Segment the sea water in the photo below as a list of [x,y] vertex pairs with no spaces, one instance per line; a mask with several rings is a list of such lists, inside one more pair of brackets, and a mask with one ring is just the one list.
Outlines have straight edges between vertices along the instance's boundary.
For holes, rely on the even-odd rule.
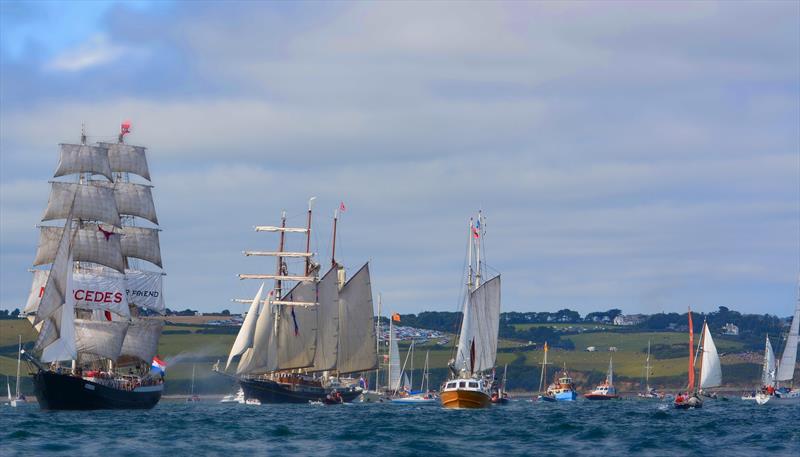
[[185,455],[301,455],[382,456],[441,455],[564,456],[577,455],[628,456],[700,455],[705,456],[800,456],[800,405],[760,405],[739,400],[707,400],[701,410],[675,411],[668,402],[629,400],[599,402],[541,403],[522,399],[484,410],[446,410],[436,406],[415,406],[391,404],[305,405],[260,405],[221,404],[213,401],[194,403],[164,400],[150,411],[40,411],[35,403],[20,408],[0,407],[0,454],[6,456],[68,455],[73,456],[134,455],[180,456]]

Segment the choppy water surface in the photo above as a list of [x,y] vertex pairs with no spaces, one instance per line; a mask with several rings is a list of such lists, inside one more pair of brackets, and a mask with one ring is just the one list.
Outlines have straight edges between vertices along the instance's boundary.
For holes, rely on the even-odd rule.
[[661,402],[628,400],[615,402],[535,403],[521,400],[486,410],[444,410],[438,407],[376,404],[330,406],[300,405],[223,405],[212,401],[193,404],[164,400],[154,409],[147,411],[42,412],[35,404],[20,408],[0,407],[0,450],[2,455],[239,455],[531,455],[554,456],[576,455],[702,455],[707,456],[800,455],[800,406],[758,406],[747,401],[707,401],[702,410],[678,411]]

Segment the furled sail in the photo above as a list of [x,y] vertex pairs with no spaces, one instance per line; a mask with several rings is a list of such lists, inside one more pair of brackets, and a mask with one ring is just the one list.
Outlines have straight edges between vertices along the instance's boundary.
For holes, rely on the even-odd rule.
[[107,187],[85,184],[58,182],[53,182],[47,208],[41,221],[65,219],[72,205],[73,217],[85,220],[102,222],[116,226],[120,226],[120,219],[113,190]]
[[[74,260],[79,261],[92,262],[112,268],[120,272],[124,272],[124,261],[122,257],[120,235],[105,229],[98,224],[85,223],[82,228],[76,231],[72,243],[72,251]],[[58,248],[58,242],[61,238],[63,231],[61,227],[42,226],[40,236],[39,244],[33,265],[41,265],[53,262]]]
[[146,308],[163,315],[166,311],[163,295],[163,274],[158,272],[154,272],[134,270],[126,270],[127,294],[127,299],[129,303],[141,308]]
[[392,390],[400,390],[401,375],[401,371],[399,350],[396,333],[393,323],[390,320],[390,337],[389,360],[389,388]]
[[[282,305],[278,305],[277,348],[278,370],[286,370],[300,368],[305,368],[313,366],[316,349],[317,319],[317,306],[306,307]],[[300,282],[284,297],[282,301],[316,302],[316,284],[312,282]]]
[[336,364],[339,352],[338,339],[341,335],[339,309],[338,268],[331,268],[318,283],[318,297],[310,301],[318,301],[317,314],[316,349],[314,359],[313,371],[320,371],[337,369],[341,372],[341,366]]
[[776,361],[773,349],[768,336],[766,338],[764,359],[762,371],[762,385],[767,386],[775,385],[776,371]]
[[374,315],[369,270],[369,265],[365,264],[344,286],[339,293],[339,347],[337,368],[340,373],[350,373],[376,369],[377,363],[376,344],[373,319]]
[[58,165],[54,177],[58,177],[71,174],[82,173],[89,173],[101,175],[113,181],[108,155],[107,149],[103,147],[97,146],[78,144],[60,144],[60,156]]
[[501,304],[500,276],[499,275],[482,284],[467,296],[459,339],[458,350],[456,357],[456,366],[458,370],[465,369],[469,372],[480,372],[494,368],[496,354]]
[[159,338],[163,327],[163,321],[154,319],[139,319],[130,323],[124,339],[120,353],[120,357],[125,356],[132,357],[150,363],[155,355],[157,354]]
[[800,300],[798,300],[795,310],[786,344],[778,368],[776,381],[789,381],[793,379],[797,355],[798,343],[800,339]]
[[148,261],[162,268],[161,252],[158,233],[158,229],[129,226],[122,227],[123,234],[121,242],[122,255],[128,257],[132,257]]
[[253,338],[258,317],[260,304],[264,288],[264,284],[262,283],[250,306],[247,314],[234,342],[231,348],[225,369],[228,369],[233,358],[238,355],[241,355],[244,351],[253,346]]
[[120,354],[125,336],[129,326],[127,322],[98,321],[81,319],[75,319],[75,336],[77,352],[83,356],[85,361],[87,355],[97,359],[102,358],[110,359],[116,361]]
[[262,306],[257,318],[253,340],[253,347],[245,350],[240,359],[236,373],[240,375],[252,373],[263,373],[275,371],[278,366],[278,361],[277,348],[274,330],[274,312],[271,304],[267,303]]
[[152,222],[158,224],[155,208],[152,195],[151,186],[125,182],[117,182],[109,183],[93,181],[92,184],[102,187],[112,188],[119,215],[126,215],[137,216]]
[[100,146],[108,148],[108,157],[110,165],[112,171],[116,172],[133,173],[142,177],[150,181],[149,171],[144,147],[128,145],[123,143],[99,143]]
[[707,388],[720,386],[722,383],[722,378],[721,365],[719,357],[709,329],[707,324],[704,324],[704,329],[702,355],[702,361],[700,381],[700,388],[704,389]]

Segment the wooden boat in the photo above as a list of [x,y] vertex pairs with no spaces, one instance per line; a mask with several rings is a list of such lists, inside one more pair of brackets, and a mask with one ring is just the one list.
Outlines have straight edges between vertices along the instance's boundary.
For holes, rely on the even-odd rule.
[[[459,337],[455,357],[449,364],[450,376],[447,382],[442,386],[440,397],[442,406],[446,408],[484,408],[491,405],[492,381],[490,373],[495,366],[501,304],[500,299],[501,284],[499,275],[481,283],[484,274],[482,268],[481,247],[484,234],[483,218],[480,212],[475,223],[470,218],[468,232],[468,263],[465,300]],[[473,271],[473,246],[477,268]]]
[[708,324],[704,322],[701,339],[698,343],[698,355],[702,353],[700,371],[700,377],[699,390],[695,384],[695,369],[694,336],[691,309],[688,314],[689,326],[689,379],[687,391],[678,394],[674,401],[674,408],[679,409],[691,409],[700,408],[704,405],[701,397],[710,395],[705,389],[721,386],[722,380],[721,364]]

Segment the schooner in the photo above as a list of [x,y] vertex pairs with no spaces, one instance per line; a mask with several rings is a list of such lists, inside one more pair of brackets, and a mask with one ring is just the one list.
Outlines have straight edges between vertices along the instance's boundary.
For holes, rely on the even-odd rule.
[[[446,408],[484,408],[490,406],[491,402],[493,378],[491,372],[495,366],[501,304],[501,289],[500,274],[482,283],[484,275],[483,268],[485,263],[481,255],[481,250],[485,229],[482,215],[479,211],[476,221],[470,218],[468,233],[468,262],[465,299],[460,332],[455,357],[449,362],[450,376],[442,387],[440,396],[442,405]],[[473,269],[473,258],[477,267]]]
[[[163,377],[150,373],[151,362],[156,354],[163,321],[144,317],[151,312],[163,314],[162,272],[140,269],[140,259],[161,268],[162,264],[156,214],[150,185],[135,182],[134,174],[149,182],[150,176],[144,147],[125,144],[124,137],[131,130],[128,121],[122,126],[117,143],[87,144],[85,132],[79,144],[60,144],[60,158],[54,178],[69,177],[69,180],[51,181],[51,191],[42,222],[64,220],[62,225],[41,225],[34,267],[51,264],[50,269],[33,269],[33,282],[24,311],[38,333],[33,355],[23,350],[23,357],[37,368],[33,378],[36,397],[42,409],[96,409],[151,408],[159,401],[163,388]],[[140,225],[142,220],[150,221],[144,226]]]
[[[310,401],[351,401],[360,395],[362,390],[357,381],[344,375],[375,370],[378,366],[369,265],[365,264],[347,281],[344,267],[335,260],[336,227],[338,211],[334,216],[333,248],[330,268],[322,275],[310,249],[313,197],[309,202],[305,227],[287,227],[286,212],[282,213],[280,226],[256,226],[255,231],[279,233],[277,251],[244,251],[245,256],[267,256],[276,258],[275,274],[238,274],[239,279],[274,280],[274,288],[265,295],[263,282],[251,305],[231,350],[225,367],[227,371],[235,357],[240,356],[235,372],[247,400],[255,399],[263,403],[306,403]],[[287,235],[305,234],[305,251],[286,251]],[[303,271],[295,274],[289,272],[288,259],[302,260]]]

